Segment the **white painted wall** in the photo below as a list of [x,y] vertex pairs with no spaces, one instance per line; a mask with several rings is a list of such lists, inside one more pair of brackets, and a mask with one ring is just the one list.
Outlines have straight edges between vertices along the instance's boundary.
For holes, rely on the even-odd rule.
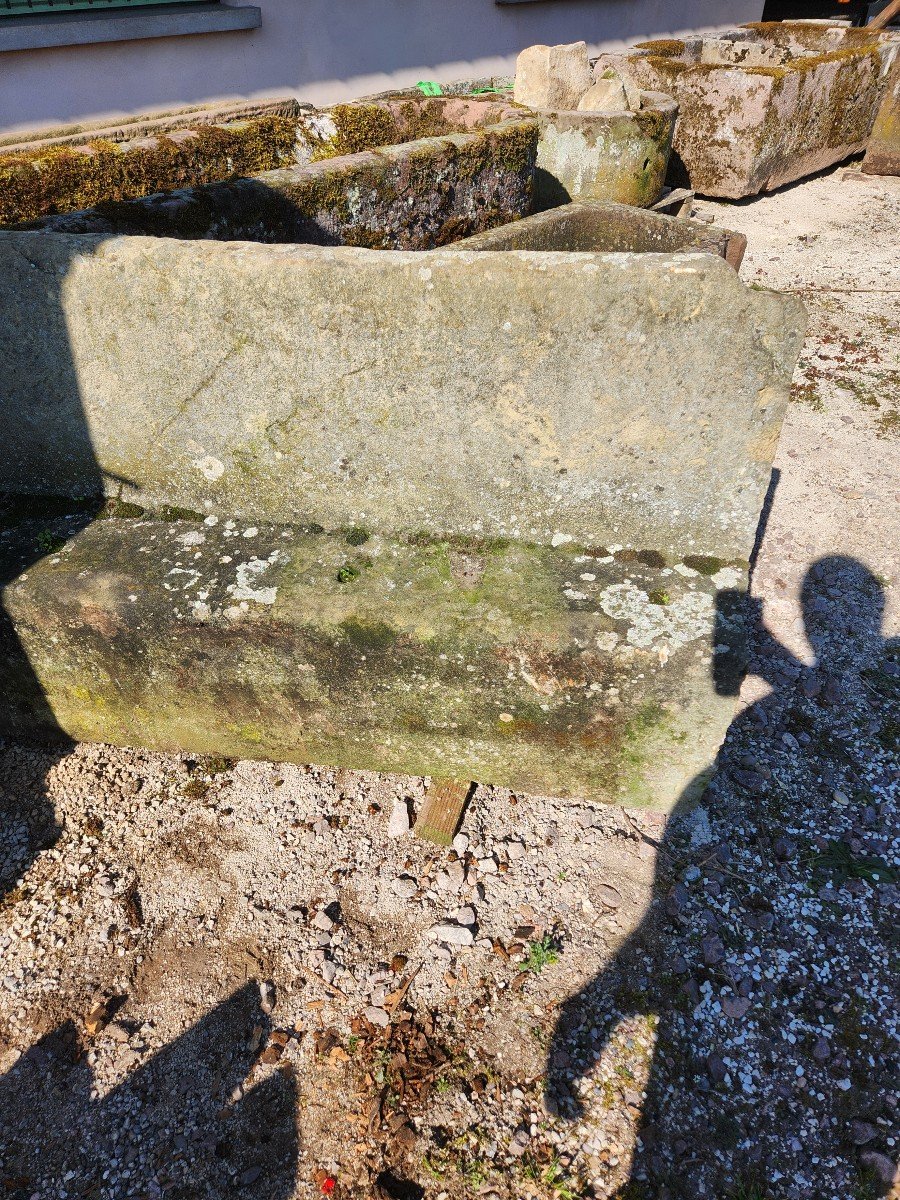
[[260,30],[0,53],[0,133],[228,98],[292,94],[315,103],[328,102],[428,79],[445,80],[511,72],[517,52],[529,44],[586,40],[594,50],[619,47],[652,37],[719,28],[760,18],[764,0],[553,0],[509,6],[494,5],[493,0],[254,0],[263,10]]

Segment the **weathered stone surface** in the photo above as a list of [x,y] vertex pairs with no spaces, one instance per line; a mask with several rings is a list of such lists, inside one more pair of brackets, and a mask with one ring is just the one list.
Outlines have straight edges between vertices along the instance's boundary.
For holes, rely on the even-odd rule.
[[[668,807],[710,762],[733,714],[733,700],[712,687],[712,644],[727,645],[732,672],[738,672],[743,648],[733,592],[746,578],[742,567],[674,561],[661,567],[659,557],[483,540],[415,540],[305,532],[294,527],[142,518],[98,520],[34,564],[35,538],[50,533],[62,543],[73,527],[64,516],[41,516],[0,533],[0,548],[13,579],[1,599],[20,644],[0,641],[0,730],[33,736],[49,721],[75,738],[161,748],[469,778],[537,791]],[[483,564],[477,584],[455,572],[459,545]],[[23,647],[42,694],[17,686]]]
[[628,112],[631,108],[624,84],[620,78],[616,76],[598,80],[583,94],[577,106],[579,111],[592,111],[622,113]]
[[708,254],[650,255],[437,251],[426,254],[198,241],[0,233],[0,352],[5,368],[0,491],[78,495],[104,488],[126,499],[257,519],[418,535],[517,539],[538,544],[623,545],[679,558],[687,554],[748,559],[805,320],[798,300],[745,287],[724,261]]
[[550,208],[573,200],[590,199],[607,200],[643,207],[651,206],[659,198],[665,181],[678,109],[671,97],[656,93],[644,93],[640,111],[615,113],[591,112],[547,112],[540,114],[540,134],[535,181],[535,204],[538,209]]
[[380,248],[426,249],[513,219],[531,210],[538,125],[526,115],[476,132],[424,139],[303,165],[266,172],[251,178],[187,189],[49,218],[34,226],[48,233],[149,234],[157,236],[357,245]]
[[453,248],[464,250],[512,250],[653,253],[698,250],[724,257],[735,269],[739,268],[747,243],[743,234],[691,220],[669,217],[632,206],[596,201],[580,201],[554,208],[460,241]]
[[80,210],[97,203],[122,201],[181,186],[236,179],[243,175],[270,170],[295,160],[298,103],[294,101],[240,106],[230,113],[225,107],[125,125],[132,137],[123,137],[123,130],[99,129],[92,134],[40,140],[0,150],[0,224],[22,223],[53,214]]
[[895,63],[871,132],[862,166],[863,172],[880,175],[900,175],[900,57]]
[[680,105],[674,144],[681,175],[675,182],[687,182],[701,194],[735,198],[775,188],[835,163],[863,149],[886,84],[887,71],[900,48],[900,35],[803,22],[774,22],[750,26],[713,39],[670,40],[644,43],[623,55],[603,55],[602,64],[612,64],[642,87],[671,93]]
[[472,132],[509,120],[522,119],[526,114],[508,98],[494,94],[423,96],[417,89],[363,99],[301,114],[297,121],[295,154],[298,162],[305,163],[425,138]]
[[[537,208],[557,206],[574,199],[602,199],[643,207],[651,206],[659,198],[668,166],[677,107],[669,95],[642,93],[627,75],[608,63],[601,72],[598,65],[597,80],[607,71],[621,78],[631,113],[585,113],[577,108],[559,111],[547,110],[540,112],[541,135],[539,144],[535,194]],[[486,96],[472,93],[475,87],[506,88],[507,82],[502,79],[457,81],[443,85],[443,119],[477,121]],[[489,103],[496,107],[498,119],[510,119],[510,111],[520,119],[528,110],[522,107],[509,109],[503,97],[493,97]],[[401,96],[404,103],[413,102],[414,112],[421,112],[412,91]],[[455,104],[464,105],[465,118],[450,106]],[[397,97],[374,98],[397,105]]]
[[573,44],[549,46],[536,44],[523,50],[517,58],[514,91],[516,102],[538,110],[573,110],[577,108],[579,100],[591,85],[592,75],[586,43],[582,41]]

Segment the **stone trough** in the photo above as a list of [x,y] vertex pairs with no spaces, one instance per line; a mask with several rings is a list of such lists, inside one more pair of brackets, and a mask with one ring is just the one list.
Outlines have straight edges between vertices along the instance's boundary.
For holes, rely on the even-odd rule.
[[[678,107],[670,96],[651,91],[635,92],[634,111],[578,111],[573,99],[570,108],[546,107],[514,102],[512,80],[494,77],[475,81],[456,81],[442,85],[443,95],[425,100],[413,90],[374,96],[365,101],[338,106],[325,115],[325,145],[346,145],[346,135],[332,132],[331,120],[346,127],[353,123],[359,137],[401,139],[404,134],[443,119],[457,127],[479,121],[479,113],[491,114],[494,120],[536,116],[540,129],[535,180],[535,208],[542,210],[579,200],[601,200],[647,208],[660,199],[666,177]],[[308,119],[310,142],[315,148],[315,131],[322,126],[322,116],[314,115]],[[586,47],[580,43],[585,72],[591,81]]]
[[[418,248],[496,224],[501,206],[492,184],[480,206],[477,181],[506,150],[534,158],[534,122],[513,120],[484,130],[297,166],[268,179],[216,185],[48,220],[42,229],[0,233],[0,348],[6,377],[0,406],[3,592],[1,729],[18,735],[54,734],[150,747],[480,779],[510,787],[667,807],[698,789],[731,718],[742,656],[741,593],[805,321],[798,300],[745,286],[727,261],[728,234],[644,213],[642,225],[590,208],[528,219],[507,230],[536,249]],[[496,137],[495,152],[457,175],[473,189],[436,187],[442,203],[402,212],[411,146],[427,147],[426,163],[455,161]],[[352,160],[391,179],[386,198],[363,212]],[[517,167],[508,171],[510,210],[521,210],[528,184]]]
[[871,132],[861,169],[866,173],[880,175],[900,175],[900,56],[895,60],[887,86]]
[[740,233],[690,220],[673,218],[630,206],[598,201],[580,201],[535,214],[518,221],[487,230],[456,243],[456,249],[475,250],[514,250],[630,253],[635,254],[696,250],[718,255],[738,271],[746,248],[746,238]]
[[714,37],[646,42],[627,52],[601,56],[596,71],[612,66],[640,87],[670,93],[680,106],[672,158],[680,170],[671,181],[688,184],[703,195],[737,198],[771,190],[840,161],[864,149],[885,88],[888,72],[900,49],[900,35],[820,22],[794,21],[751,25]]

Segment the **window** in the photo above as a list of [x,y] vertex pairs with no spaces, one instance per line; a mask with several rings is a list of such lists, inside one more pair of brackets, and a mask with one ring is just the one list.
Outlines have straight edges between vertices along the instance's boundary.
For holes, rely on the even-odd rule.
[[0,16],[22,16],[41,13],[61,13],[79,11],[103,11],[115,9],[131,8],[149,4],[194,3],[202,0],[0,0]]

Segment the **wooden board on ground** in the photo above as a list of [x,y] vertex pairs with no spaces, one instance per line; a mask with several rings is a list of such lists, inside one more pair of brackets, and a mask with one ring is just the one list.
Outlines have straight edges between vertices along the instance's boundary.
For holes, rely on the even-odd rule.
[[448,779],[433,779],[413,828],[416,835],[441,846],[450,846],[460,826],[466,804],[473,786],[470,782]]

